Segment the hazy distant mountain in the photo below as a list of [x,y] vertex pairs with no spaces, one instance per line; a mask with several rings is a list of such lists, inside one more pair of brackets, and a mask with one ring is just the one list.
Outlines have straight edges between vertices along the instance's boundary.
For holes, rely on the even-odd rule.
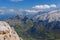
[[60,21],[60,9],[56,10],[48,11],[42,11],[35,13],[29,13],[25,11],[20,12],[22,13],[14,14],[15,15],[11,14],[0,15],[0,20],[3,19],[1,20],[6,19],[16,16],[14,17],[19,17],[16,15],[24,16],[22,17],[26,16],[34,20],[39,20],[51,22],[54,21]]
[[60,21],[60,9],[56,10],[53,10],[44,14],[36,15],[34,18],[37,20],[47,21],[46,20],[49,22],[56,21]]

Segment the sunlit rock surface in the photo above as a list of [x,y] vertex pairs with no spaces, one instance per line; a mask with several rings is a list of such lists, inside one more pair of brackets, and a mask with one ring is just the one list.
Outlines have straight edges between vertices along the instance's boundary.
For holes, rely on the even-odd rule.
[[40,15],[35,16],[36,21],[38,19],[39,20],[46,21],[47,19],[48,22],[59,21],[60,21],[60,9],[56,10],[53,10],[49,12],[40,14]]
[[9,26],[9,24],[3,21],[0,21],[0,40],[22,40],[24,39],[20,38],[14,30],[14,29]]

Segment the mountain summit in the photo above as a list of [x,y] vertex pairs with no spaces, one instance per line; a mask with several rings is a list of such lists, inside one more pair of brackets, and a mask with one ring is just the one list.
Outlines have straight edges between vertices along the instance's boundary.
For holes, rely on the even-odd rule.
[[53,10],[49,12],[42,14],[35,16],[35,19],[41,20],[46,21],[44,20],[48,20],[48,22],[56,21],[60,21],[60,9],[56,10]]

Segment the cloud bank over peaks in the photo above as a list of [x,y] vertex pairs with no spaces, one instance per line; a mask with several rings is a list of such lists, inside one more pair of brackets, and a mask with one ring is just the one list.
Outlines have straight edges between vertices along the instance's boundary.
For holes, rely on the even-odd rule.
[[19,11],[17,11],[14,9],[13,9],[1,8],[0,10],[0,14],[3,14],[1,15],[6,14],[10,14],[18,12]]
[[44,9],[55,8],[58,6],[54,4],[49,5],[45,4],[43,5],[36,5],[31,8],[40,9]]
[[25,10],[26,12],[31,13],[36,13],[40,11],[38,10]]

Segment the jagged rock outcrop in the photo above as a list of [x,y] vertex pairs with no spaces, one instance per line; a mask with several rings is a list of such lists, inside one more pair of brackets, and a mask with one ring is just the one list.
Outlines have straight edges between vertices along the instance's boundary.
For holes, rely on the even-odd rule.
[[23,40],[20,38],[19,37],[15,31],[15,30],[10,27],[9,24],[3,21],[0,21],[0,40]]

